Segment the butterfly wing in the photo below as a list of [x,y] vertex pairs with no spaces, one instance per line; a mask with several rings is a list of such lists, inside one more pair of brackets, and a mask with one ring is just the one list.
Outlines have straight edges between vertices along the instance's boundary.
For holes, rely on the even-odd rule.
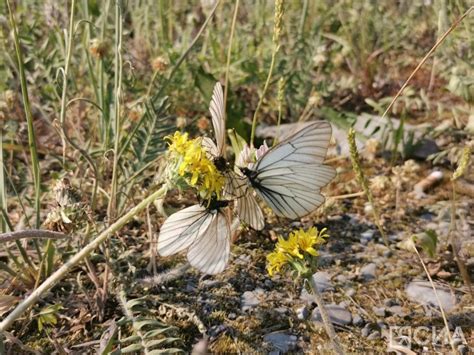
[[335,177],[335,171],[332,167],[322,164],[325,158],[328,144],[331,136],[331,127],[329,123],[324,121],[318,121],[305,127],[269,150],[257,163],[254,170],[256,174],[252,179],[252,183],[257,193],[272,209],[279,216],[294,219],[307,215],[324,202],[324,198],[320,193],[320,189]]
[[204,273],[209,274],[216,274],[222,272],[225,268],[228,262],[230,254],[230,229],[229,222],[225,214],[220,211],[215,212],[207,212],[211,219],[211,221],[206,231],[200,235],[190,247],[187,254],[188,260],[192,266]]
[[214,160],[214,159],[219,157],[220,155],[218,148],[211,138],[207,137],[203,137],[201,141],[202,146],[203,146],[206,151],[206,154],[209,159]]
[[225,123],[224,100],[224,96],[221,84],[217,82],[214,87],[209,109],[211,114],[212,122],[214,128],[216,141],[217,145],[218,154],[215,156],[223,156],[225,145]]
[[211,215],[204,206],[195,205],[194,206],[188,207],[168,217],[162,226],[160,232],[158,239],[158,253],[162,256],[168,256],[179,252],[186,249],[204,234],[213,220]]

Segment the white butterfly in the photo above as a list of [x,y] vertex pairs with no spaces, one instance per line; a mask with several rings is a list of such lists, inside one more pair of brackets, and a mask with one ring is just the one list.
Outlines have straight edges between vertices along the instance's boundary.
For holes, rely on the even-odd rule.
[[235,205],[239,218],[255,230],[261,230],[264,226],[264,216],[252,192],[248,190],[247,183],[243,176],[239,176],[233,171],[225,158],[225,120],[224,97],[221,84],[217,82],[214,87],[210,105],[210,111],[217,144],[211,139],[207,137],[203,138],[203,145],[211,157],[218,170],[222,172],[226,179],[225,194],[227,197],[236,199]]
[[187,249],[187,258],[190,264],[201,272],[208,274],[216,274],[222,272],[225,268],[228,262],[230,254],[230,226],[229,221],[223,209],[228,205],[228,201],[223,201],[211,200],[208,206],[202,205],[194,205],[171,215],[164,223],[161,228],[158,240],[158,251],[161,256],[169,256]]
[[320,193],[320,189],[332,180],[335,176],[334,168],[323,164],[332,132],[331,125],[325,121],[317,121],[306,126],[270,149],[251,167],[240,167],[241,172],[248,178],[250,184],[261,198],[267,203],[278,216],[294,219],[302,217],[312,212],[324,202],[324,198]]

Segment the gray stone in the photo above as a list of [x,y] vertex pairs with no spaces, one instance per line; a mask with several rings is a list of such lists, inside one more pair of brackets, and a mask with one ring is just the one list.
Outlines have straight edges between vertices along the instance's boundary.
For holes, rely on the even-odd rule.
[[371,328],[372,328],[370,324],[368,323],[367,323],[362,330],[361,333],[362,336],[367,337],[369,336],[372,330]]
[[255,307],[262,301],[259,299],[263,297],[264,291],[258,288],[253,291],[247,291],[242,294],[241,299],[241,307],[243,311],[245,311]]
[[[439,307],[437,299],[435,293],[432,288],[430,282],[424,281],[412,281],[406,287],[405,291],[409,299],[414,302],[419,304],[431,306],[435,307]],[[435,285],[437,292],[441,305],[445,311],[449,311],[453,309],[456,305],[457,301],[456,296],[450,292],[450,290],[440,285]]]
[[395,299],[389,298],[390,299],[386,299],[384,300],[384,304],[387,308],[388,307],[394,306],[399,304]]
[[352,321],[353,325],[357,326],[358,327],[362,326],[364,323],[364,321],[362,317],[358,314],[356,314],[355,316],[354,314]]
[[281,332],[273,332],[263,336],[264,341],[272,345],[272,347],[276,350],[283,352],[283,353],[291,351],[296,349],[297,343],[297,336],[288,334]]
[[237,314],[235,313],[230,313],[229,312],[228,317],[230,320],[235,320],[237,318]]
[[345,291],[345,292],[348,297],[351,297],[355,296],[356,292],[355,289],[351,288],[350,288]]
[[365,231],[360,235],[361,239],[372,240],[375,232],[374,230],[370,230],[370,229]]
[[342,284],[347,282],[347,276],[343,275],[344,274],[340,274],[336,276],[336,278],[337,282]]
[[388,249],[387,251],[386,249],[383,253],[383,256],[386,258],[388,258],[392,256],[393,254],[392,250]]
[[386,311],[385,307],[373,307],[373,311],[376,316],[381,317],[385,317],[386,313]]
[[[339,325],[349,325],[352,321],[352,314],[347,310],[343,307],[334,304],[330,304],[325,306],[327,312],[332,323]],[[312,313],[311,320],[314,322],[322,322],[322,319],[319,308],[315,308]]]
[[367,338],[369,340],[373,340],[380,339],[381,335],[379,331],[375,331],[371,333]]
[[397,305],[393,306],[392,306],[387,309],[388,313],[392,314],[390,315],[395,315],[400,317],[404,317],[406,314],[401,306]]
[[361,268],[360,270],[360,274],[364,281],[370,281],[375,279],[376,275],[375,276],[376,268],[376,264],[374,263],[369,263]]
[[303,288],[300,295],[300,299],[309,305],[312,305],[314,302],[315,304],[314,296],[308,292],[305,288]]
[[302,306],[298,308],[297,308],[295,312],[297,316],[297,318],[301,320],[305,320],[309,315],[309,311],[307,307],[306,306]]
[[335,289],[334,288],[331,283],[330,276],[327,272],[320,271],[312,275],[312,278],[317,288],[318,292],[332,291]]

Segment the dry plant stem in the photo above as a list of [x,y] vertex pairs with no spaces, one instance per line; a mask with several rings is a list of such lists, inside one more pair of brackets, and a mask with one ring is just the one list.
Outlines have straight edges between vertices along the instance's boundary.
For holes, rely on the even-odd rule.
[[233,38],[235,29],[238,11],[240,0],[236,0],[233,18],[231,26],[231,31],[229,37],[229,45],[227,55],[227,59],[225,76],[224,87],[224,114],[226,114],[228,88],[229,72],[230,64],[232,49]]
[[328,336],[331,342],[334,352],[339,355],[345,353],[341,346],[338,337],[332,324],[329,316],[327,312],[322,298],[312,277],[310,277],[309,282],[315,300],[318,306],[325,329]]
[[[72,41],[74,30],[74,20],[75,0],[72,0],[70,5],[71,9],[69,23],[69,29],[67,34],[66,43],[66,53],[65,64],[64,69],[60,68],[63,76],[61,101],[60,120],[63,133],[65,128],[66,107],[67,85],[69,69],[71,55],[72,49]],[[65,139],[63,135],[61,135],[62,144],[63,150],[63,164],[65,164],[66,150],[66,143]]]
[[119,161],[120,135],[121,125],[120,119],[121,107],[122,73],[123,66],[122,63],[122,21],[123,23],[122,15],[123,11],[122,10],[123,3],[121,0],[117,0],[115,6],[115,67],[114,90],[115,96],[114,109],[114,157],[112,173],[111,189],[109,202],[107,212],[109,223],[112,223],[116,217],[117,195],[117,191],[119,167],[118,165]]
[[0,332],[4,331],[16,320],[33,305],[37,302],[44,293],[50,289],[65,276],[69,273],[72,268],[82,261],[101,244],[114,234],[120,230],[123,226],[155,200],[159,199],[164,197],[168,188],[164,184],[160,189],[151,194],[143,200],[137,205],[102,232],[50,276],[34,291],[25,298],[0,324]]
[[192,266],[188,263],[181,265],[168,271],[163,272],[154,276],[145,278],[139,281],[142,284],[146,285],[155,286],[163,284],[177,279],[184,275]]
[[438,295],[437,290],[429,273],[424,262],[423,261],[421,256],[415,246],[413,246],[413,248],[418,257],[429,280],[433,290],[441,312],[444,323],[447,333],[450,344],[454,354],[458,353],[454,345],[452,337],[449,328],[448,322],[444,311]]
[[69,236],[63,233],[45,230],[23,230],[21,231],[17,231],[0,234],[0,243],[3,243],[15,240],[24,239],[63,239]]
[[38,158],[33,120],[29,98],[22,53],[15,20],[9,0],[7,0],[6,3],[8,8],[10,24],[13,35],[19,73],[24,109],[28,127],[28,141],[31,158],[35,193],[35,204],[36,222],[35,227],[39,229],[40,223],[40,198],[41,194],[39,161]]
[[424,65],[427,60],[439,46],[447,37],[463,20],[470,12],[474,10],[474,6],[471,6],[462,16],[457,19],[443,35],[439,38],[435,44],[420,62],[402,86],[391,102],[383,114],[381,119],[385,118],[388,113],[398,98],[403,92],[408,85],[408,84],[421,67]]

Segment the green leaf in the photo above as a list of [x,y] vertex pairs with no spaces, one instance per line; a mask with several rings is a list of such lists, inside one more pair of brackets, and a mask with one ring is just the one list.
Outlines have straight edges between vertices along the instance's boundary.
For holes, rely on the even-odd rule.
[[427,230],[420,234],[415,235],[412,237],[416,244],[422,248],[424,252],[428,254],[430,257],[434,257],[436,251],[438,239],[438,237],[435,231],[430,229],[431,230]]
[[143,348],[141,344],[132,344],[122,349],[121,350],[122,353],[127,353],[138,352],[143,349]]

